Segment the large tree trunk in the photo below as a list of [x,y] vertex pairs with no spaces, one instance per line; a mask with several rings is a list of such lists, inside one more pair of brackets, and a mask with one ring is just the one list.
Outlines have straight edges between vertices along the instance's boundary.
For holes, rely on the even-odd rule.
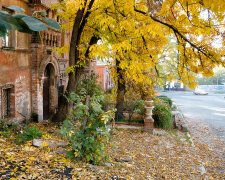
[[[61,122],[66,119],[68,114],[70,114],[70,110],[71,110],[73,104],[68,102],[66,98],[65,99],[65,95],[68,95],[66,94],[64,94],[64,95],[60,97],[60,102],[59,107],[57,113],[53,116],[52,121],[57,122]],[[68,93],[69,95],[70,92],[74,92],[75,91],[74,86],[75,88],[75,78],[74,74],[70,74],[69,76],[69,80],[67,90],[66,90]],[[70,85],[71,87],[68,86]]]
[[[88,6],[88,10],[85,14],[84,11],[84,7],[83,9],[79,9],[75,18],[74,26],[73,27],[70,45],[69,62],[69,66],[73,66],[76,65],[79,60],[79,52],[78,48],[81,40],[81,36],[88,18],[91,12],[89,11],[92,7],[95,0],[91,0]],[[59,104],[59,108],[57,113],[56,113],[52,119],[53,121],[57,121],[61,122],[67,118],[67,115],[69,115],[73,104],[68,102],[64,96],[62,96],[61,103]],[[81,67],[79,68],[75,68],[74,71],[76,73],[70,73],[69,76],[68,86],[66,90],[67,93],[76,92],[77,87],[80,77],[81,77],[83,68]],[[97,42],[99,38],[94,35],[93,35],[90,40],[89,46],[86,51],[85,56],[88,60],[90,48],[93,44],[97,44]],[[85,6],[87,2],[87,1],[88,0],[85,0]]]
[[116,117],[117,121],[119,119],[124,119],[123,110],[124,112],[124,99],[126,90],[125,88],[125,84],[123,72],[121,68],[119,66],[119,62],[120,64],[119,60],[116,59],[116,65],[118,77],[117,88],[117,94],[116,109],[117,109],[116,113]]
[[[69,66],[73,66],[76,64],[78,56],[78,52],[77,48],[79,36],[79,29],[81,22],[83,18],[84,11],[83,9],[79,9],[76,16],[72,32],[71,40],[70,44],[69,61]],[[52,121],[60,121],[60,122],[66,119],[68,114],[70,114],[71,106],[72,108],[72,103],[69,103],[63,95],[62,97],[60,105],[59,103],[59,108],[56,114],[53,116]],[[75,77],[76,71],[75,74],[71,72],[70,74],[69,72],[69,78],[68,85],[66,91],[68,93],[75,92],[76,88],[77,81],[77,77]]]

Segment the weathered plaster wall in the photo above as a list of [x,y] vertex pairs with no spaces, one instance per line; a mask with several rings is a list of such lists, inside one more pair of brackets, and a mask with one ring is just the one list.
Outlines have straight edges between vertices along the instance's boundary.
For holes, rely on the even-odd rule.
[[[12,95],[15,103],[10,105],[16,107],[13,107],[15,111],[15,117],[19,116],[23,116],[29,119],[31,112],[30,106],[31,102],[30,95],[30,63],[29,40],[29,35],[23,33],[15,32],[14,47],[12,48],[6,48],[2,47],[2,44],[0,40],[0,87],[3,87],[8,84],[12,84],[14,89]],[[27,4],[28,0],[1,0],[1,5],[0,9],[3,7],[7,7],[11,5],[16,5],[22,8],[27,12],[28,8]]]
[[29,62],[30,56],[28,52],[18,52],[14,50],[2,50],[4,49],[0,50],[0,86],[4,87],[7,84],[11,84],[14,86],[15,90],[15,114],[16,116],[19,112],[21,114],[27,118],[29,118],[30,112],[30,73]]

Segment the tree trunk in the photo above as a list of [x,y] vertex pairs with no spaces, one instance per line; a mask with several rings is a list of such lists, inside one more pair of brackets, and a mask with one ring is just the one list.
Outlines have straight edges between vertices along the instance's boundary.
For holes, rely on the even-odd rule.
[[[83,124],[82,127],[82,133],[85,134],[85,130],[88,122],[88,117],[87,114],[84,118]],[[89,109],[90,103],[90,95],[87,95],[86,100],[86,105]]]
[[118,84],[117,90],[117,94],[116,109],[117,109],[116,113],[116,117],[117,121],[119,119],[124,119],[123,110],[124,112],[124,105],[125,89],[125,83],[122,69],[119,67],[119,63],[120,63],[116,58],[116,65],[118,77],[118,79],[117,86]]
[[[76,65],[79,60],[79,52],[78,48],[80,43],[81,37],[83,31],[88,18],[90,14],[90,11],[89,11],[92,7],[95,0],[91,0],[88,6],[88,10],[85,15],[84,12],[84,7],[83,9],[79,9],[75,18],[74,26],[73,27],[70,45],[69,62],[69,66],[73,66]],[[61,122],[66,119],[67,115],[69,115],[73,104],[68,102],[64,96],[63,96],[60,105],[59,103],[59,108],[57,113],[53,116],[52,120]],[[81,77],[83,68],[81,67],[79,68],[75,68],[74,71],[76,73],[71,73],[69,74],[69,78],[68,85],[66,91],[68,94],[72,92],[76,92],[77,87],[80,77]],[[89,46],[86,51],[85,56],[88,60],[90,50],[90,46],[94,45],[92,44],[97,44],[97,41],[100,39],[97,37],[93,34],[93,35],[90,40],[89,45]]]
[[[76,16],[72,32],[71,40],[70,44],[69,61],[69,66],[74,66],[76,63],[78,59],[77,58],[79,57],[77,48],[79,36],[79,26],[81,22],[83,17],[84,11],[83,9],[79,9]],[[59,108],[56,114],[53,116],[52,121],[56,121],[61,122],[66,119],[67,115],[69,115],[73,104],[68,102],[64,96],[63,96],[60,105],[59,103]],[[75,77],[76,72],[75,70],[75,74],[71,72],[70,74],[69,72],[69,78],[68,85],[66,91],[68,93],[75,92],[76,88],[77,80],[79,78]]]
[[[72,103],[69,103],[65,97],[66,94],[62,95],[64,96],[61,96],[59,107],[57,113],[53,116],[52,121],[57,122],[61,122],[65,120],[70,113],[70,111],[73,105]],[[74,86],[75,88],[75,75],[73,74],[69,74],[69,80],[67,90],[68,94],[75,91]]]

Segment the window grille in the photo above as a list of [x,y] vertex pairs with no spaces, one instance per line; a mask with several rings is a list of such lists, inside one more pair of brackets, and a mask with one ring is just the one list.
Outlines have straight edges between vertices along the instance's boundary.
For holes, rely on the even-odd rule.
[[10,89],[3,89],[1,92],[1,117],[4,119],[8,117],[10,117],[11,113],[10,115],[11,111],[10,113]]
[[15,112],[14,105],[15,105],[14,103],[15,99],[13,98],[15,98],[13,94],[12,94],[14,91],[14,86],[9,84],[6,85],[1,87],[0,88],[0,118],[3,119],[16,115],[14,114]]

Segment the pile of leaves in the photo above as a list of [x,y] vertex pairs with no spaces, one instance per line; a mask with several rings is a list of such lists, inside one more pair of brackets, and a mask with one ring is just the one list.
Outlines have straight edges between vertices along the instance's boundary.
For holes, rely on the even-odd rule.
[[[65,157],[65,153],[66,147],[51,148],[47,146],[42,148],[33,147],[31,141],[19,146],[14,143],[11,138],[0,137],[0,175],[1,179],[8,179],[12,178],[21,179],[103,179],[111,179],[115,177],[122,179],[202,179],[206,178],[213,179],[224,179],[224,175],[222,171],[216,171],[224,165],[223,159],[215,158],[212,150],[205,145],[196,145],[195,147],[187,141],[184,134],[178,131],[172,131],[156,130],[152,135],[141,130],[126,130],[114,129],[107,147],[107,153],[111,167],[105,166],[103,161],[97,166],[91,165],[79,159],[75,159],[71,160]],[[30,124],[34,127],[47,133],[41,139],[58,140],[60,136],[56,133],[59,126],[49,123],[47,124]],[[201,171],[202,165],[206,168],[206,174]],[[121,159],[131,159],[127,162],[118,161]]]

